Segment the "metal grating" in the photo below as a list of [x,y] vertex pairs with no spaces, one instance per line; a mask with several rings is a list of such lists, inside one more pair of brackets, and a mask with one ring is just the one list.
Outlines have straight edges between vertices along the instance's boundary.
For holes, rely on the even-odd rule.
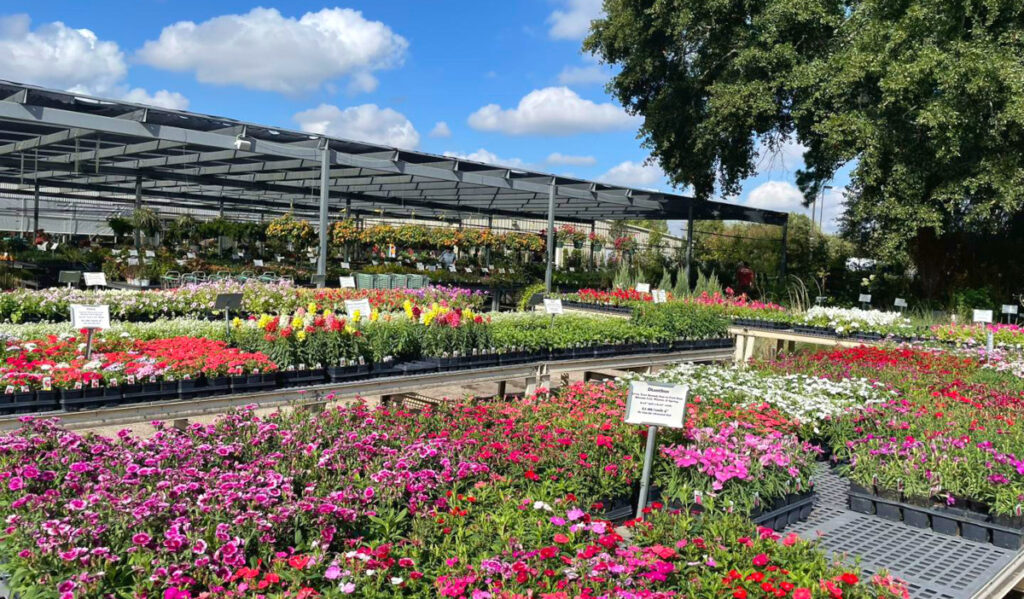
[[933,532],[850,511],[847,507],[848,482],[823,465],[814,479],[817,493],[814,508],[809,519],[794,526],[793,530],[808,539],[819,538],[823,549],[831,555],[851,560],[859,558],[862,570],[870,575],[884,569],[906,581],[915,599],[968,599],[1012,561],[1016,554],[1011,551]]

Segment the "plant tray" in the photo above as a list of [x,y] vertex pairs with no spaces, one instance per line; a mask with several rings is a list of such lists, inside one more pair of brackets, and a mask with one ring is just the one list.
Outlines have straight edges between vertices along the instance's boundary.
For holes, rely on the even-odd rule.
[[851,488],[848,495],[850,509],[855,512],[871,515],[877,515],[886,519],[903,522],[910,526],[921,528],[929,528],[937,533],[962,537],[969,540],[984,543],[990,543],[998,547],[1015,551],[1024,547],[1024,529],[1001,526],[991,521],[987,515],[959,510],[943,510],[913,505],[894,500],[884,499],[874,494]]

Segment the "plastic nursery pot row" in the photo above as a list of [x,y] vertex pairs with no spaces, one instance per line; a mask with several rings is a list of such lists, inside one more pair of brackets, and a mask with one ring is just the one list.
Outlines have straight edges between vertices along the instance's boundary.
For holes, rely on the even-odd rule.
[[[751,522],[778,531],[783,531],[786,527],[808,519],[813,508],[815,493],[813,489],[798,493],[791,493],[776,499],[771,505],[755,507],[750,514]],[[661,499],[661,489],[653,486],[650,503]],[[684,506],[678,500],[669,501],[669,508],[680,509]],[[693,511],[700,512],[703,508],[698,505],[692,507]]]
[[792,328],[792,324],[784,321],[779,321],[755,319],[743,318],[735,318],[732,323],[737,326],[759,329],[774,330],[788,330]]
[[902,522],[913,527],[932,530],[938,533],[953,536],[960,536],[968,540],[983,543],[990,543],[998,547],[1015,551],[1024,547],[1024,518],[1018,517],[993,516],[973,509],[935,505],[924,506],[903,502],[897,492],[865,488],[852,482],[848,496],[850,509],[855,512],[877,516],[891,521]]
[[653,343],[613,344],[537,351],[489,352],[463,356],[426,358],[402,362],[392,360],[374,364],[356,364],[313,369],[293,368],[278,372],[216,377],[199,377],[174,381],[163,381],[72,389],[39,390],[0,394],[0,415],[25,414],[63,410],[70,411],[128,404],[256,392],[282,388],[310,386],[329,383],[342,383],[366,378],[423,374],[552,360],[584,359],[609,356],[730,347],[732,340],[725,338]]
[[584,310],[602,312],[626,315],[631,315],[633,310],[632,307],[624,306],[619,306],[591,303],[563,300],[563,307],[580,309]]

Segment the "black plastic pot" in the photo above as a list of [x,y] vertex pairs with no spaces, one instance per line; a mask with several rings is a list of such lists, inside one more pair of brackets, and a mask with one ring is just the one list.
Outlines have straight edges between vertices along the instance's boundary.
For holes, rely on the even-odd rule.
[[112,406],[124,403],[124,396],[122,386],[115,386],[103,388],[102,400],[104,406]]
[[195,378],[193,379],[183,379],[178,381],[179,395],[180,399],[190,399],[198,397],[204,393],[205,384],[206,380]]
[[365,378],[369,375],[369,366],[365,364],[361,365],[356,365],[346,366],[328,367],[327,372],[330,382],[335,383],[340,383]]
[[909,526],[922,529],[927,529],[931,527],[931,522],[929,514],[924,508],[911,505],[903,505],[903,521]]
[[938,533],[951,536],[957,536],[959,533],[959,521],[950,516],[957,516],[961,515],[961,510],[952,508],[945,508],[933,512],[931,518],[932,526],[932,530]]
[[276,374],[245,374],[230,377],[231,393],[252,393],[272,389],[276,386]]
[[964,510],[965,519],[960,522],[960,533],[965,539],[983,543],[988,543],[990,539],[990,529],[983,524],[989,521],[989,515],[968,510]]
[[211,396],[222,395],[231,393],[231,377],[225,376],[219,377],[206,377],[206,384],[201,393],[202,396]]
[[303,370],[296,370],[284,371],[280,373],[280,378],[281,386],[286,387],[307,386],[323,384],[326,380],[326,371],[323,369],[314,369],[312,370],[307,369]]

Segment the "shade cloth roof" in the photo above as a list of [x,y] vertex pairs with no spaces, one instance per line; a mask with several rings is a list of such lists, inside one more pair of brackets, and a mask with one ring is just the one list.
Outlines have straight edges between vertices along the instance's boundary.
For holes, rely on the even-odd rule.
[[210,209],[222,205],[227,213],[314,212],[318,209],[322,148],[329,148],[330,210],[334,216],[348,208],[351,214],[450,219],[473,215],[547,219],[550,185],[555,185],[555,219],[565,221],[640,219],[686,219],[691,213],[695,220],[737,220],[777,224],[787,221],[784,213],[710,201],[699,201],[687,196],[626,187],[337,138],[177,110],[171,110],[19,84],[0,80],[0,182],[32,186],[37,180],[48,195],[132,201],[138,184],[147,205]]

